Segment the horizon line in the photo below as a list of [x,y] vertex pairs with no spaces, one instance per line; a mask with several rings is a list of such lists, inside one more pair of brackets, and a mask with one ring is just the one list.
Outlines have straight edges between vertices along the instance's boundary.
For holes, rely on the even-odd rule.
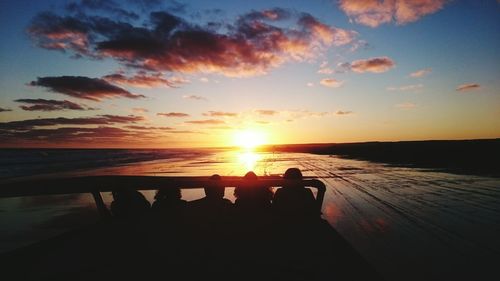
[[[375,140],[354,142],[322,142],[300,143],[291,143],[269,144],[265,144],[257,146],[254,150],[258,150],[264,148],[272,146],[285,146],[308,145],[329,145],[352,144],[377,143],[393,143],[416,142],[431,142],[474,141],[500,140],[500,136],[495,138],[485,138],[463,139],[435,139],[413,140],[408,140],[386,141]],[[0,147],[0,149],[79,149],[83,150],[88,149],[88,150],[97,149],[115,149],[117,150],[122,149],[129,150],[138,149],[136,150],[145,149],[213,149],[241,149],[243,148],[233,145],[228,146],[215,146],[171,147],[71,147],[38,147],[34,146],[18,147]]]

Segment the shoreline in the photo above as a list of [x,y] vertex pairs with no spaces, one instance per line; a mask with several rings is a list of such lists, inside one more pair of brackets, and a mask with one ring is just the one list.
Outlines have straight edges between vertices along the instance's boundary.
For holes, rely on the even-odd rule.
[[437,171],[468,175],[488,176],[500,178],[500,139],[488,139],[486,140],[453,140],[419,141],[381,142],[313,144],[297,144],[266,146],[261,148],[260,151],[290,152],[309,153],[321,155],[335,155],[344,158],[369,161],[404,167],[421,168],[431,169]]

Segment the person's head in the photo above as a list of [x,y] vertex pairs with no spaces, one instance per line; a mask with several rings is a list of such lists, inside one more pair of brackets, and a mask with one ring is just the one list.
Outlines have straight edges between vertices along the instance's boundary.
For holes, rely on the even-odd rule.
[[112,195],[114,200],[126,200],[131,199],[136,194],[134,194],[136,191],[134,189],[126,187],[122,187],[124,188],[116,189],[112,190]]
[[[257,184],[255,185],[250,184],[246,184],[243,186],[235,187],[234,194],[237,199],[241,199],[250,201],[261,202],[270,202],[273,196],[273,191],[271,187],[265,186],[261,186]],[[247,183],[250,182],[257,181],[258,179],[257,175],[252,171],[250,171],[245,174],[243,178]]]
[[285,183],[284,187],[301,187],[302,185],[295,182],[293,181],[299,181],[303,179],[302,173],[301,173],[300,169],[296,168],[290,168],[286,170],[283,176],[284,179],[289,180],[291,181],[286,183]]
[[285,179],[297,180],[301,180],[303,177],[301,172],[300,169],[296,168],[290,168],[286,170],[283,177]]
[[258,178],[256,174],[252,171],[250,171],[246,173],[243,178],[246,180],[257,180]]
[[212,183],[204,188],[205,194],[207,198],[223,198],[224,196],[225,187],[220,185],[220,181],[221,179],[220,175],[216,174],[214,174],[209,178],[211,182]]
[[167,188],[159,189],[156,194],[155,196],[155,200],[178,200],[182,198],[181,192],[180,188],[176,187],[170,187],[172,188]]

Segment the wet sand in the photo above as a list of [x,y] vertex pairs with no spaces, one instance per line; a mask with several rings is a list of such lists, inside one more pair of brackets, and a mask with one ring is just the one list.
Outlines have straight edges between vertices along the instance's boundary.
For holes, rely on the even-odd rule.
[[[73,172],[78,175],[93,174],[126,174],[167,176],[186,175],[209,175],[215,173],[223,175],[242,175],[250,168],[260,175],[282,174],[288,167],[298,167],[308,176],[317,177],[326,183],[327,191],[323,207],[323,217],[389,280],[495,280],[498,273],[494,264],[500,256],[500,179],[489,177],[462,175],[411,168],[397,167],[376,163],[323,155],[296,153],[257,153],[221,151],[185,159],[155,160],[112,167]],[[33,202],[26,198],[11,199],[8,211],[4,199],[0,205],[4,211],[0,213],[2,229],[5,229],[5,218],[19,226],[10,228],[12,235],[24,229],[22,223],[39,225],[30,229],[38,229],[43,226],[49,231],[64,230],[64,222],[74,221],[68,213],[81,214],[78,208],[90,210],[86,217],[90,222],[94,216],[91,196],[83,195],[75,198],[63,197],[52,202]],[[184,199],[191,200],[202,196],[201,191],[183,192]],[[226,197],[233,199],[232,190],[227,188]],[[111,199],[109,194],[105,194],[105,201],[109,204]],[[148,192],[145,196],[152,201],[153,193]],[[39,217],[33,221],[34,213]]]

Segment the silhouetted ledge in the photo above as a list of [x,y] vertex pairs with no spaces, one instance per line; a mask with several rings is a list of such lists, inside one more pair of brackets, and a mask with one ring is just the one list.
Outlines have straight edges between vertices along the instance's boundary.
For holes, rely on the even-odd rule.
[[364,160],[389,164],[399,166],[422,168],[428,168],[439,171],[443,171],[461,174],[465,174],[500,177],[500,139],[486,139],[482,140],[455,140],[421,141],[381,142],[347,143],[315,144],[298,144],[270,146],[261,148],[266,151],[291,152],[299,152],[326,155],[335,155],[346,158]]

